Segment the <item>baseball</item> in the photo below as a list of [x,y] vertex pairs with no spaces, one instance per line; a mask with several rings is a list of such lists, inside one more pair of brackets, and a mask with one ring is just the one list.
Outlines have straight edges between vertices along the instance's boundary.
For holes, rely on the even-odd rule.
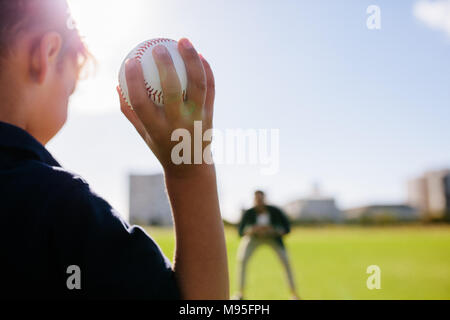
[[119,85],[122,95],[127,103],[131,107],[126,80],[125,69],[125,63],[128,59],[137,58],[141,65],[143,70],[144,80],[148,95],[155,104],[162,107],[164,104],[164,96],[162,90],[158,69],[153,57],[152,52],[153,48],[159,45],[165,46],[168,50],[171,56],[181,84],[183,99],[186,99],[187,81],[187,75],[184,62],[178,50],[178,42],[170,39],[158,38],[142,42],[129,53],[124,60],[121,66],[119,74]]

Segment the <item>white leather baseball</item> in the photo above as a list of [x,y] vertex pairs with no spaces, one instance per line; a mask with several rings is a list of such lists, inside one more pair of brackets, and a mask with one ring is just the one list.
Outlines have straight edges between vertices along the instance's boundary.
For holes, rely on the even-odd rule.
[[168,50],[171,56],[181,84],[183,99],[186,99],[187,81],[187,74],[184,62],[178,50],[178,42],[170,39],[158,38],[143,42],[134,48],[127,56],[122,63],[119,74],[119,85],[122,95],[127,103],[131,106],[126,80],[125,69],[125,63],[128,59],[135,58],[140,62],[143,70],[144,80],[148,95],[157,106],[164,106],[164,99],[158,69],[152,55],[153,48],[159,45],[165,46]]

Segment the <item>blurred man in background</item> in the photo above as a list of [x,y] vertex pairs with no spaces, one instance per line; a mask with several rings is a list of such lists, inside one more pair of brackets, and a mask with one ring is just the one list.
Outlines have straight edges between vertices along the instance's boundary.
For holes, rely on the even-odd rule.
[[286,249],[283,242],[282,237],[290,232],[290,223],[287,217],[279,208],[266,204],[264,191],[257,190],[254,195],[254,207],[244,212],[242,219],[239,225],[239,234],[242,238],[238,251],[238,267],[239,291],[234,298],[242,300],[244,296],[244,292],[246,273],[246,268],[249,260],[255,249],[262,245],[268,245],[274,249],[280,259],[286,273],[292,297],[295,300],[299,299],[295,285],[292,270],[290,266]]

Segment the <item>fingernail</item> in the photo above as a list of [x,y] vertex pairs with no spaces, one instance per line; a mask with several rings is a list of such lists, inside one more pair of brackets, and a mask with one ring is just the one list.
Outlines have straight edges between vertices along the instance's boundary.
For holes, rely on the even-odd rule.
[[192,49],[193,47],[192,43],[187,39],[182,39],[182,44],[184,47],[184,48],[188,49]]
[[156,56],[160,57],[164,57],[165,56],[167,51],[166,47],[162,46],[163,45],[159,45],[155,47],[153,51],[154,52]]

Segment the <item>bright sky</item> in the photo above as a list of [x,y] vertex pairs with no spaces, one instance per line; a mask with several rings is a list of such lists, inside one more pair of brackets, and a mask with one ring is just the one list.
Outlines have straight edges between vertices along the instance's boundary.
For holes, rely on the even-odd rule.
[[[115,89],[118,71],[123,58],[135,45],[150,38],[161,37],[176,39],[187,36],[210,62],[215,72],[217,87],[215,123],[217,128],[280,129],[280,172],[272,176],[261,176],[259,167],[222,165],[218,167],[222,212],[227,219],[235,219],[239,214],[239,207],[251,205],[252,191],[257,187],[268,191],[270,200],[279,204],[307,195],[313,182],[319,182],[325,194],[335,197],[342,208],[381,202],[404,202],[406,195],[405,182],[425,170],[450,166],[450,0],[382,1],[293,1],[139,0],[69,0],[74,18],[98,62],[97,74],[81,83],[70,104],[71,116],[67,125],[49,145],[49,149],[65,167],[82,175],[100,195],[104,197],[124,215],[128,216],[128,192],[127,175],[131,172],[145,173],[162,171],[156,159],[120,113]],[[367,15],[366,10],[369,5],[378,5],[381,10],[381,30],[369,30],[366,26]]]

